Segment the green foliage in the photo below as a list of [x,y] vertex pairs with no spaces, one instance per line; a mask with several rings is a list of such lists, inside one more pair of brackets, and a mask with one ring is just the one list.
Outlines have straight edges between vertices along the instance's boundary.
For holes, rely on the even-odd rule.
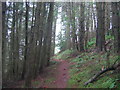
[[50,61],[50,63],[51,65],[59,63],[56,61],[52,61],[54,60]]
[[53,57],[53,58],[58,59],[63,59],[64,60],[70,57],[70,54],[74,52],[74,50],[70,50],[68,49],[64,51]]
[[91,40],[87,42],[87,47],[89,48],[93,46],[96,42],[96,38],[92,38]]
[[114,40],[114,36],[110,35],[105,35],[105,39],[107,40],[111,39]]
[[[116,82],[117,90],[120,90],[120,82]],[[119,80],[120,80],[120,79],[119,78]]]
[[36,81],[32,82],[32,85],[35,86],[40,85],[40,81]]
[[[102,66],[106,66],[106,54],[102,54],[90,53],[82,53],[82,54],[75,58],[70,61],[76,63],[69,68],[71,68],[69,72],[70,74],[70,78],[68,82],[68,87],[71,88],[69,87],[85,88],[115,88],[117,86],[119,89],[118,83],[116,83],[116,78],[119,78],[114,76],[116,76],[115,74],[111,76],[112,75],[109,75],[113,73],[111,71],[106,73],[106,74],[101,75],[95,82],[91,83],[86,86],[84,86],[84,83],[87,81],[97,73],[101,70]],[[110,57],[110,62],[113,64],[116,59],[117,59],[119,58],[115,55],[113,53]]]
[[57,37],[57,41],[58,41],[56,45],[58,47],[59,47],[60,50],[64,50],[66,45],[65,38],[65,36],[63,36],[62,32],[60,32]]
[[45,80],[46,83],[50,83],[54,81],[56,79],[54,78],[50,78]]
[[79,57],[77,57],[72,60],[70,61],[75,62],[79,62],[83,61],[83,59]]
[[116,58],[117,61],[120,61],[120,56],[119,54]]
[[115,79],[105,76],[103,77],[95,82],[96,83],[92,83],[88,84],[87,88],[114,88],[115,86]]

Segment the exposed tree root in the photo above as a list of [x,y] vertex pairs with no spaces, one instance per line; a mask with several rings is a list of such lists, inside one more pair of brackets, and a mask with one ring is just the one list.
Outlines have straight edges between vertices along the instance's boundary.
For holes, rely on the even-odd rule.
[[115,70],[119,67],[120,67],[120,63],[118,64],[111,66],[113,67],[107,68],[99,72],[91,78],[86,82],[85,81],[84,85],[89,85],[87,84],[91,83],[97,79],[95,78],[97,78],[104,73],[108,71]]

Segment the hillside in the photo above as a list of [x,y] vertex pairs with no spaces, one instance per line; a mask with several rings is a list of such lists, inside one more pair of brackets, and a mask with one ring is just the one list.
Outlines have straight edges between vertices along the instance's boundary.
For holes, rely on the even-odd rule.
[[[100,71],[106,68],[107,68],[106,59],[106,53],[102,52],[99,54],[95,52],[86,52],[82,53],[72,50],[66,50],[56,55],[51,59],[50,66],[45,69],[35,80],[32,80],[32,87],[41,88],[118,88],[119,90],[120,82],[120,76],[118,72],[116,71],[110,71],[103,74],[97,78],[94,82],[89,84],[85,86],[84,83],[87,81],[96,74]],[[14,85],[11,87],[24,88],[24,81],[20,81],[18,84],[18,82]],[[110,57],[110,65],[112,65],[117,58],[118,57],[114,54],[111,54]]]

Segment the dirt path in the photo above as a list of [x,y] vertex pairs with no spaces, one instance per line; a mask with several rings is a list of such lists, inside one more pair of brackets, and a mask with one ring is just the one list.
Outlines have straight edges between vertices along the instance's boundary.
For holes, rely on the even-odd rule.
[[[47,70],[48,72],[52,74],[53,75],[48,74],[50,75],[46,75],[48,76],[43,78],[46,79],[48,79],[49,81],[49,79],[54,77],[56,79],[51,82],[49,83],[44,82],[41,87],[52,88],[66,88],[67,86],[67,82],[69,78],[69,72],[68,74],[69,69],[68,71],[69,67],[69,62],[65,60],[59,60],[55,59],[52,61],[56,61],[59,62],[56,66]],[[43,74],[45,74],[44,72]]]
[[[32,87],[41,88],[66,88],[67,86],[67,82],[69,78],[69,72],[68,74],[69,69],[69,65],[70,65],[68,61],[66,60],[61,60],[55,59],[52,61],[57,61],[58,63],[45,68],[45,69],[36,79],[32,80],[32,83],[34,83],[32,86]],[[16,83],[17,84],[10,87],[12,88],[21,88],[23,85],[24,84],[24,80],[22,81],[20,81]],[[35,83],[36,82],[39,84],[35,85],[34,86]]]
[[56,75],[57,78],[56,83],[55,83],[57,88],[66,88],[67,86],[67,82],[69,78],[68,67],[69,69],[69,63],[67,61],[63,60],[62,59],[58,67],[57,71],[58,73]]

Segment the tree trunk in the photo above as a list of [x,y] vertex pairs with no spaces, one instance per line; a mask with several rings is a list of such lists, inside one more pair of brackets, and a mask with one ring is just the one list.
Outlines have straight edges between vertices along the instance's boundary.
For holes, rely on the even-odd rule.
[[105,47],[105,3],[103,2],[98,2],[96,3],[97,5],[97,29],[96,34],[97,32],[96,37],[96,39],[98,39],[96,43],[97,43],[96,46],[97,44],[98,52],[101,51],[106,50]]
[[120,18],[119,14],[119,10],[118,6],[119,8],[119,3],[115,2],[113,2],[112,5],[112,28],[114,32],[114,49],[116,53],[120,52],[120,40],[119,42],[120,38],[120,31],[119,28],[120,30],[119,25],[119,16]]
[[106,35],[110,35],[110,3],[109,2],[105,2],[105,32],[108,34]]
[[4,81],[4,74],[5,76],[4,72],[5,68],[3,67],[5,67],[6,53],[6,38],[7,30],[5,24],[6,19],[5,21],[6,15],[6,3],[4,2],[2,2],[2,10],[1,8],[2,12],[2,55],[1,53],[2,57],[2,67],[3,65],[2,69],[3,79]]
[[25,24],[25,46],[24,59],[23,67],[22,76],[21,78],[24,79],[25,78],[26,70],[27,56],[28,42],[28,24],[29,10],[29,4],[30,3],[26,2],[26,11]]
[[[56,24],[58,16],[57,15],[53,17],[55,18],[53,19],[53,21],[54,19],[53,24],[52,37],[52,43],[51,52],[51,56],[54,56],[55,52],[55,43],[56,31]],[[55,12],[58,13],[58,7],[56,7]]]
[[84,24],[85,26],[84,21],[85,17],[84,16],[84,9],[85,5],[82,1],[81,3],[80,6],[81,4],[80,11],[80,15],[79,22],[80,20],[79,24],[79,28],[80,26],[79,31],[79,41],[80,47],[79,45],[81,53],[83,50],[84,52],[84,41],[85,29]]
[[47,66],[49,66],[50,56],[51,58],[50,54],[51,56],[50,52],[51,54],[51,45],[52,31],[53,20],[54,14],[53,16],[54,10],[54,3],[52,1],[50,4],[50,10],[48,18],[48,19],[47,23],[48,21],[47,26],[48,31],[49,29],[48,33],[48,37],[47,40],[48,38],[47,49]]
[[[0,87],[1,85],[0,89],[2,89],[2,77],[3,73],[1,72],[3,72],[2,67],[2,30],[3,26],[2,28],[3,23],[4,22],[0,21]],[[3,18],[2,14],[4,13],[2,13],[3,7],[2,9],[3,5],[2,7],[2,2],[0,2],[0,20],[4,19]]]

